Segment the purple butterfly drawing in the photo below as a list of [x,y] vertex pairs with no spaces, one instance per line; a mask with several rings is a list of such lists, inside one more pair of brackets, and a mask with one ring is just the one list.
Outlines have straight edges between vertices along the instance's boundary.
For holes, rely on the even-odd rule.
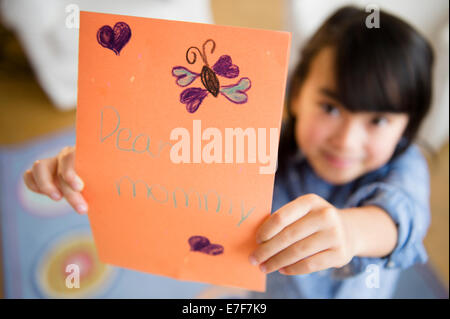
[[222,245],[218,244],[212,244],[207,237],[198,235],[196,236],[191,236],[188,240],[188,242],[190,246],[190,250],[200,252],[206,254],[215,256],[216,255],[222,254],[224,252],[224,248]]
[[208,62],[205,49],[208,43],[212,43],[212,47],[210,53],[214,53],[216,45],[214,40],[208,39],[203,44],[202,51],[196,47],[190,47],[186,52],[186,59],[189,64],[194,64],[197,60],[197,52],[203,60],[203,66],[200,73],[194,72],[182,66],[175,66],[172,70],[172,75],[176,77],[176,84],[182,87],[186,87],[199,77],[204,87],[193,87],[183,90],[180,95],[180,102],[186,105],[186,110],[190,113],[196,112],[205,98],[209,93],[218,98],[219,93],[235,104],[242,104],[247,102],[248,98],[246,91],[250,90],[251,84],[250,79],[246,77],[240,78],[237,83],[230,85],[221,85],[219,80],[218,75],[225,78],[232,79],[239,76],[239,67],[232,63],[232,58],[228,55],[224,55],[220,56],[216,63],[211,68]]

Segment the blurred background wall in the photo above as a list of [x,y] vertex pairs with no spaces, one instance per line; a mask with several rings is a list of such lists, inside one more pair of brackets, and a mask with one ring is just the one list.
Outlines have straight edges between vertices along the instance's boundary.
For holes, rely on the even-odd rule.
[[429,162],[432,181],[431,188],[432,224],[426,239],[426,244],[432,264],[442,282],[448,289],[449,275],[449,237],[448,156],[449,69],[448,65],[449,35],[448,0],[351,1],[345,0],[316,1],[310,0],[161,0],[143,1],[137,0],[117,1],[93,0],[0,0],[0,147],[20,144],[52,132],[75,125],[78,38],[77,17],[73,10],[75,5],[84,10],[186,21],[290,31],[293,35],[290,67],[297,62],[302,44],[331,12],[345,4],[365,5],[374,4],[403,18],[416,27],[429,39],[435,50],[436,56],[434,96],[432,110],[423,126],[418,140]]

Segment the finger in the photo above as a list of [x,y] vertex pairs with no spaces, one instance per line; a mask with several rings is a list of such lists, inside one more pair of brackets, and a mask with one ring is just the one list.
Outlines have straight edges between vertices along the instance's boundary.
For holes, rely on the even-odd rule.
[[32,172],[35,183],[38,188],[40,193],[45,194],[52,198],[56,200],[61,198],[61,194],[54,182],[54,174],[56,170],[56,164],[57,166],[56,158],[49,158],[47,159],[39,160],[35,161],[32,167]]
[[319,271],[330,268],[334,266],[333,260],[337,260],[335,259],[338,258],[338,251],[330,249],[318,253],[305,259],[299,261],[291,265],[281,268],[279,272],[286,275],[297,275],[306,274]]
[[37,193],[41,193],[35,181],[31,170],[29,169],[24,173],[23,177],[25,185],[32,191]]
[[75,154],[74,148],[70,147],[67,147],[62,150],[58,156],[58,173],[60,176],[74,191],[79,192],[84,188],[84,184],[80,177],[76,173],[74,168]]
[[312,211],[293,223],[283,229],[283,230],[267,241],[258,246],[258,247],[249,258],[251,263],[255,265],[261,263],[297,242],[306,238],[322,229],[321,218],[320,213],[315,213],[318,211]]
[[285,205],[270,216],[260,227],[257,232],[256,239],[258,243],[264,242],[272,238],[286,227],[305,215],[313,208],[318,208],[318,205],[324,206],[329,204],[324,200],[318,196],[313,194],[310,194],[301,196]]
[[88,206],[81,193],[74,191],[58,174],[58,177],[57,182],[64,195],[64,196],[69,204],[80,214],[86,214],[88,210]]
[[302,240],[295,243],[269,259],[260,266],[261,271],[268,273],[290,265],[310,256],[318,253],[331,247],[332,238],[329,232],[317,232],[306,238]]

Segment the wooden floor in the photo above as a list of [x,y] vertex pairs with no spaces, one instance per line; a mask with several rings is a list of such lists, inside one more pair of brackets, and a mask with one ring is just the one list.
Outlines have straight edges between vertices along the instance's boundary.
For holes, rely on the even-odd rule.
[[430,228],[425,239],[425,245],[432,263],[440,277],[445,284],[448,291],[449,281],[449,146],[448,142],[437,155],[428,158],[430,171],[431,187],[431,196],[430,201],[432,217]]
[[[69,126],[73,126],[75,122],[75,111],[61,112],[54,108],[35,80],[17,41],[0,26],[0,146],[16,144]],[[443,283],[448,287],[449,279],[449,151],[448,143],[439,153],[429,158],[432,193],[431,197],[432,221],[425,243],[431,261]],[[230,0],[226,1],[212,0],[211,2],[215,21],[219,24],[262,28],[280,30],[282,25],[282,0],[245,0]],[[0,287],[2,287],[3,276],[0,276]],[[2,289],[0,289],[0,298],[2,293]]]

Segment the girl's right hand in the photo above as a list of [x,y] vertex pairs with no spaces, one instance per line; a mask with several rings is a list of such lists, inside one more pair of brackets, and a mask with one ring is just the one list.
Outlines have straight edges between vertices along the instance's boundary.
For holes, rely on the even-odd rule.
[[23,176],[26,186],[31,190],[37,193],[47,195],[52,199],[57,201],[64,197],[67,201],[79,214],[83,214],[87,213],[88,207],[86,202],[80,192],[83,188],[84,184],[80,177],[76,174],[74,169],[75,151],[75,146],[68,146],[63,148],[57,156],[35,161],[31,169],[28,169]]

